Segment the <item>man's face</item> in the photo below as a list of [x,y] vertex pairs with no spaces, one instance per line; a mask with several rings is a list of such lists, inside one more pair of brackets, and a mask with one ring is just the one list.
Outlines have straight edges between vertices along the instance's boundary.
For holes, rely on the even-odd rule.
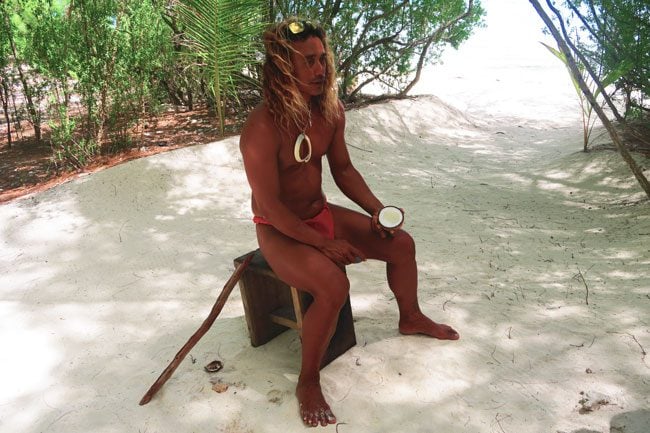
[[317,36],[312,36],[303,41],[296,41],[291,43],[296,51],[292,55],[292,61],[294,69],[294,74],[298,81],[298,87],[300,91],[304,96],[309,97],[317,96],[323,93],[326,75],[326,53],[321,40]]

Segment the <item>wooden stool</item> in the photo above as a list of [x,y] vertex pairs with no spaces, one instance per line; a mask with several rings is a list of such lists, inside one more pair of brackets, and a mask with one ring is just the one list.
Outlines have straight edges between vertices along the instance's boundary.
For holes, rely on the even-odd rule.
[[[286,284],[275,275],[262,255],[261,251],[257,249],[251,262],[244,272],[239,282],[248,330],[252,346],[256,347],[266,343],[288,329],[296,329],[300,334],[302,329],[302,317],[313,300],[310,295]],[[356,344],[356,339],[349,296],[341,310],[336,329],[322,362],[321,369]],[[249,253],[239,257],[234,260],[235,267],[239,265]]]

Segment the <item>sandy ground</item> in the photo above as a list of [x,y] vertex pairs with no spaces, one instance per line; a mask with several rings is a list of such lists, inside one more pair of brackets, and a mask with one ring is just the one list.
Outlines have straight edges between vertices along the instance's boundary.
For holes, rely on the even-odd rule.
[[[612,152],[581,153],[581,131],[570,86],[544,86],[562,70],[530,62],[521,67],[482,67],[479,72],[451,64],[446,71],[431,74],[427,91],[435,95],[348,111],[348,139],[353,160],[382,201],[406,208],[406,228],[417,241],[422,306],[434,319],[453,325],[462,335],[457,343],[397,334],[397,311],[379,262],[348,266],[358,345],[322,370],[324,389],[341,424],[323,430],[335,432],[606,432],[647,433],[650,419],[650,239],[650,205],[619,156]],[[5,433],[302,432],[294,393],[301,346],[293,330],[258,348],[250,347],[239,291],[235,290],[218,320],[151,403],[138,407],[140,398],[206,316],[232,269],[232,258],[257,247],[248,206],[249,194],[235,138],[136,160],[0,206],[0,432]],[[349,205],[326,176],[325,191],[332,202]],[[217,358],[226,366],[217,374],[207,374],[202,367]],[[211,380],[230,384],[225,393],[213,392]]]

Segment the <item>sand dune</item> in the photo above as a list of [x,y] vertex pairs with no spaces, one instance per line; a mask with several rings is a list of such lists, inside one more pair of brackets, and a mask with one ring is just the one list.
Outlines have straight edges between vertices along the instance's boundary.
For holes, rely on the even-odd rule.
[[[650,419],[648,310],[650,301],[650,215],[647,202],[619,156],[610,152],[581,153],[581,131],[575,117],[560,123],[543,116],[477,115],[431,95],[349,111],[347,136],[354,162],[380,198],[406,209],[406,228],[417,240],[422,308],[435,319],[451,324],[461,332],[461,341],[451,343],[398,335],[396,328],[397,312],[379,262],[348,267],[358,345],[323,370],[324,387],[341,424],[325,430],[344,432],[610,432],[644,432]],[[138,400],[205,317],[232,269],[232,259],[256,246],[248,205],[249,194],[235,138],[136,160],[0,206],[0,312],[1,316],[0,425],[1,432],[302,432],[293,391],[299,364],[300,344],[295,332],[287,332],[261,348],[250,348],[239,292],[235,291],[216,323],[149,406],[139,407]],[[325,189],[330,201],[349,205],[327,177]],[[224,361],[225,369],[211,376],[201,367],[216,358]],[[212,391],[211,379],[230,384],[225,394]]]

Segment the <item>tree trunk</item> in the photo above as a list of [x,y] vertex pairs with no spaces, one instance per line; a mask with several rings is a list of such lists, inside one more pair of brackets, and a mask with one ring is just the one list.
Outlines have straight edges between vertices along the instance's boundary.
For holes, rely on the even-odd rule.
[[0,100],[2,104],[3,109],[7,126],[8,147],[10,148],[12,147],[11,120],[9,114],[9,93],[7,84],[6,79],[2,78],[2,89],[0,89]]
[[193,96],[192,88],[188,87],[187,94],[187,99],[186,97],[187,103],[187,107],[190,112],[194,111]]
[[595,97],[584,80],[576,63],[571,51],[566,42],[548,15],[537,0],[529,0],[532,5],[540,16],[558,44],[559,49],[563,52],[567,59],[567,62],[572,73],[581,90],[597,114],[602,123],[607,130],[612,140],[631,170],[637,180],[650,199],[650,184],[640,168],[622,141],[618,133],[598,103]]
[[274,0],[269,0],[268,5],[268,18],[267,16],[268,22],[274,22],[275,20],[275,15]]
[[[612,111],[617,121],[624,122],[624,118],[620,114],[618,110],[609,96],[601,81],[587,60],[574,44],[573,44],[568,35],[561,15],[558,9],[551,5],[551,3],[547,1],[547,3],[558,19],[560,23],[562,34],[564,35],[564,39],[567,45],[582,63],[588,73],[599,90],[601,95]],[[578,11],[574,11],[574,13],[578,14],[581,19],[582,17]]]
[[430,45],[438,40],[441,35],[457,23],[469,17],[474,7],[474,0],[469,0],[466,10],[462,13],[439,27],[428,39],[421,50],[417,64],[415,77],[411,81],[400,93],[401,96],[406,96],[417,83],[419,81],[424,64]]
[[[115,66],[117,58],[118,43],[113,39],[113,45],[110,49],[112,50],[110,60],[105,70],[104,80],[102,82],[102,87],[100,91],[99,123],[96,138],[96,142],[101,148],[105,127],[108,120],[108,115],[109,111],[108,106],[110,102],[108,93],[111,87],[112,82],[114,78]],[[118,10],[115,22],[114,33],[117,34],[121,29],[121,23],[124,11],[123,12],[123,4]]]
[[183,106],[184,104],[182,100],[182,96],[180,97],[177,95],[177,91],[174,87],[174,90],[166,79],[162,79],[161,82],[162,87],[164,87],[169,98],[174,106]]
[[13,119],[15,127],[16,135],[16,139],[19,140],[23,137],[23,129],[21,123],[21,117],[20,117],[14,94],[13,89],[10,89],[10,94],[12,102],[12,106],[14,114],[14,118]]
[[8,15],[4,14],[4,18],[6,22],[8,33],[8,38],[16,66],[23,89],[24,94],[27,101],[27,107],[30,122],[34,128],[35,138],[37,142],[41,142],[41,126],[39,109],[36,108],[32,98],[33,93],[22,70],[21,61],[18,57],[12,30]]

